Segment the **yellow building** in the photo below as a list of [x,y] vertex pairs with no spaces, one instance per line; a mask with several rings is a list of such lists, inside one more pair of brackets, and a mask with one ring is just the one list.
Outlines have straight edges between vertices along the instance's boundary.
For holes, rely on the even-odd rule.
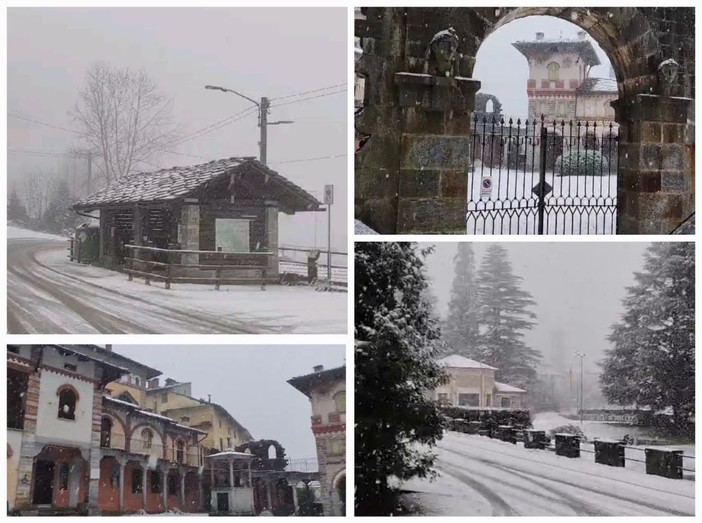
[[249,431],[231,416],[224,407],[209,400],[192,398],[191,383],[181,383],[171,379],[166,379],[165,384],[161,386],[157,377],[149,381],[145,390],[145,402],[147,407],[160,414],[177,420],[181,423],[206,432],[207,436],[201,441],[204,449],[221,451],[234,448],[253,439]]
[[434,399],[441,402],[455,406],[478,408],[523,408],[523,398],[526,393],[525,390],[507,384],[495,382],[495,373],[498,369],[489,365],[454,354],[439,360],[439,364],[444,367],[449,377],[448,382],[434,390]]

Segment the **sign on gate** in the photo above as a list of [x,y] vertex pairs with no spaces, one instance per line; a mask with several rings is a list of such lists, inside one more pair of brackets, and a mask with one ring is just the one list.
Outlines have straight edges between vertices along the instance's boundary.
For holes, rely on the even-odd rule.
[[492,194],[492,177],[483,177],[481,183],[481,188],[480,195],[481,199],[491,198]]

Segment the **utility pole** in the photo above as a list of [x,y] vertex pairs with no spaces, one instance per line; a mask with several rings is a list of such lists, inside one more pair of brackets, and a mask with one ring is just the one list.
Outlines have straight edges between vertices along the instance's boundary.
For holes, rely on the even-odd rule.
[[331,269],[332,264],[331,261],[331,206],[334,200],[334,184],[330,184],[324,186],[324,202],[327,206],[328,222],[328,235],[327,258],[327,280],[329,285],[331,285],[332,278],[331,277],[332,270]]
[[576,352],[576,356],[580,358],[580,409],[579,407],[580,415],[580,424],[582,428],[583,422],[583,360],[586,354],[580,352]]
[[261,97],[260,102],[246,96],[234,90],[218,86],[206,85],[204,89],[212,90],[216,90],[235,94],[240,97],[245,99],[254,104],[258,109],[258,125],[260,129],[259,150],[259,161],[266,166],[267,162],[267,129],[269,125],[291,124],[295,121],[285,120],[268,122],[267,118],[270,107],[270,101],[268,97]]
[[261,97],[259,108],[259,116],[260,138],[259,146],[260,156],[260,162],[265,165],[267,164],[267,116],[270,104],[268,97]]

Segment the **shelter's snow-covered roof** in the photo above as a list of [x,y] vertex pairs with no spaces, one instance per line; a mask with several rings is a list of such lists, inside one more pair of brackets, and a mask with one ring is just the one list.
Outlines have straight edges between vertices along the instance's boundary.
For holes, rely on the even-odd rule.
[[300,187],[258,161],[250,157],[233,157],[192,166],[168,168],[152,172],[135,173],[127,175],[113,182],[108,186],[78,202],[73,208],[87,210],[113,205],[132,204],[154,202],[167,202],[188,196],[197,189],[226,175],[235,174],[256,170],[266,178],[266,185],[272,193],[265,195],[267,200],[278,200],[286,203],[288,208],[294,211],[319,210],[320,202],[313,196]]
[[526,392],[526,390],[513,386],[507,384],[496,382],[495,383],[495,390],[498,392],[509,392],[522,393]]
[[447,367],[458,368],[473,368],[488,369],[497,370],[497,368],[491,366],[456,354],[452,354],[439,360],[439,364],[443,365]]

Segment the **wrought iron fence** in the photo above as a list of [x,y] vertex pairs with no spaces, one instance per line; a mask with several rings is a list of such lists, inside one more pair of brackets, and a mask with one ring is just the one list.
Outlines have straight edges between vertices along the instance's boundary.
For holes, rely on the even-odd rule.
[[476,116],[473,120],[471,158],[468,189],[467,230],[468,234],[612,234],[616,232],[618,149],[618,127],[612,122],[601,123],[586,121],[548,121],[544,118],[528,120],[480,119]]

